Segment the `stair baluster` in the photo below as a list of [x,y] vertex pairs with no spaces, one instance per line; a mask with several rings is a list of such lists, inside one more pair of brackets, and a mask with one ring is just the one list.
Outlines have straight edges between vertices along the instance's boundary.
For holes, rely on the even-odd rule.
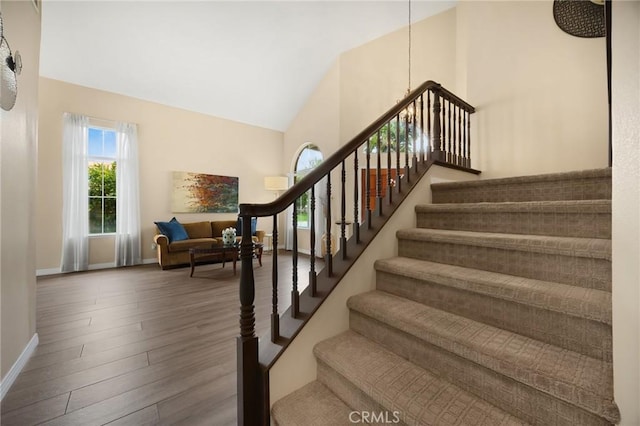
[[341,169],[341,210],[340,229],[341,235],[340,242],[340,248],[343,260],[346,260],[347,256],[347,249],[346,226],[346,173],[345,162],[343,159]]
[[420,136],[420,163],[423,164],[426,162],[426,152],[425,139],[424,116],[424,104],[423,95],[421,95],[418,103],[420,107],[420,124],[419,128]]
[[311,296],[316,298],[317,294],[317,278],[315,268],[315,261],[316,255],[315,244],[316,240],[315,221],[315,212],[316,208],[315,193],[315,185],[311,187],[310,200],[310,260],[309,283],[311,290]]
[[434,90],[433,93],[434,97],[433,106],[433,146],[432,159],[435,161],[446,161],[442,152],[441,135],[441,130],[440,115],[441,111],[440,96],[440,90]]
[[327,204],[326,233],[326,262],[327,276],[330,277],[333,275],[333,262],[331,229],[332,225],[331,218],[331,175],[330,172],[327,176],[326,195]]
[[292,306],[291,313],[292,318],[297,318],[299,314],[299,302],[298,279],[298,254],[297,209],[297,200],[293,203],[292,216],[292,237],[293,242],[292,259],[292,281],[291,302]]
[[371,152],[370,154],[371,146],[371,139],[368,137],[366,145],[366,167],[365,176],[366,196],[365,200],[366,212],[366,216],[367,228],[371,230],[371,223],[372,215],[370,202],[371,198],[371,193],[370,162]]
[[391,157],[392,144],[391,137],[391,126],[389,122],[386,127],[386,135],[387,157],[387,167],[386,190],[387,204],[393,204],[392,180]]
[[358,202],[359,204],[359,196],[358,196],[360,189],[358,185],[359,181],[359,171],[360,173],[358,158],[358,152],[357,148],[354,152],[354,211],[353,230],[355,238],[356,243],[359,244],[360,242],[360,220]]
[[280,338],[280,332],[279,321],[280,319],[278,311],[278,278],[277,255],[278,234],[277,223],[277,215],[273,215],[272,247],[272,303],[271,326],[271,341],[275,343]]
[[470,168],[471,166],[471,154],[470,150],[471,144],[471,128],[470,115],[468,112],[467,117],[468,115],[467,126],[467,140],[466,142],[467,150],[465,162],[465,167]]
[[376,148],[376,208],[377,216],[382,216],[383,212],[383,204],[382,183],[381,160],[381,132],[380,130],[377,131]]
[[409,122],[408,117],[407,115],[403,118],[404,130],[404,139],[405,161],[405,174],[407,183],[411,183],[412,181],[410,173],[410,153],[411,147],[409,139]]
[[398,193],[402,193],[402,180],[400,179],[401,175],[400,171],[401,169],[401,150],[400,128],[401,124],[400,123],[400,118],[398,114],[394,119],[396,123],[396,184],[398,189]]

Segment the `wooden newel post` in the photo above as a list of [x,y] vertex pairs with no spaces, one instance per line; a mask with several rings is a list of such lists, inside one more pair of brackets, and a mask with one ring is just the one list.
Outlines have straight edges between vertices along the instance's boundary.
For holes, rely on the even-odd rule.
[[440,86],[433,89],[434,98],[433,105],[433,148],[432,159],[438,161],[446,161],[445,154],[442,149],[441,144],[441,123],[440,119],[441,109],[441,105]]
[[251,235],[251,217],[243,217],[242,224],[242,238],[240,254],[241,260],[241,272],[239,292],[241,305],[240,310],[240,335],[237,339],[237,379],[238,387],[237,393],[238,409],[238,425],[257,425],[262,423],[261,418],[260,384],[258,354],[258,339],[255,334],[255,314],[254,309],[255,289],[252,262],[254,251]]

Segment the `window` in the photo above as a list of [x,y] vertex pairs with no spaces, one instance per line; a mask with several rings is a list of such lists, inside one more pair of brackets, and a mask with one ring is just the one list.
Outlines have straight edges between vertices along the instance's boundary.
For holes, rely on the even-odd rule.
[[116,131],[112,129],[93,127],[88,128],[88,210],[89,234],[104,234],[116,232]]
[[[300,153],[296,161],[294,183],[301,179],[310,171],[322,162],[323,158],[322,154],[316,145],[308,144]],[[309,228],[310,224],[309,213],[310,215],[310,207],[309,203],[310,197],[310,190],[299,198],[296,205],[297,211],[297,222],[298,228]]]
[[[141,244],[137,136],[137,124],[122,122],[111,122],[68,112],[63,115],[63,180],[62,245],[61,272],[86,271],[89,267],[89,236],[94,235],[112,235],[115,241],[115,266],[127,266],[141,263]],[[90,121],[108,122],[104,128]]]

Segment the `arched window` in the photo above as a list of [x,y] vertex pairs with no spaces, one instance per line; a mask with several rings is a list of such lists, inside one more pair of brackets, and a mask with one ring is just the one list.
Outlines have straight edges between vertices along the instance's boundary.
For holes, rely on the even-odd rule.
[[[318,147],[312,144],[307,144],[300,152],[295,163],[295,168],[294,183],[301,179],[315,167],[322,162],[323,156]],[[309,203],[310,191],[300,197],[297,202],[297,222],[298,228],[309,228],[310,221],[309,216]]]

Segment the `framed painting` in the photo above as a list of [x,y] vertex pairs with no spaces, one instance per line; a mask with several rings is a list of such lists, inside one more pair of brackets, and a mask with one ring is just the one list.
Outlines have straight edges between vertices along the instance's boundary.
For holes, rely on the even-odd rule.
[[238,185],[239,181],[238,177],[233,177],[213,175],[199,173],[181,172],[176,172],[173,173],[172,213],[237,213],[238,209]]

